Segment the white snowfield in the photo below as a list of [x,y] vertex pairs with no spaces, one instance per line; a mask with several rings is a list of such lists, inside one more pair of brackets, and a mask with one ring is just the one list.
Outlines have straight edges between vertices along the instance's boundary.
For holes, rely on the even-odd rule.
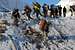
[[25,19],[23,24],[21,20],[20,19],[19,26],[20,27],[17,27],[13,25],[12,26],[13,20],[12,18],[11,20],[11,15],[7,13],[6,12],[3,16],[5,17],[1,17],[1,14],[0,17],[1,19],[9,21],[7,22],[11,24],[9,25],[7,25],[7,29],[6,34],[5,32],[3,36],[7,37],[8,38],[3,38],[2,41],[0,36],[0,50],[39,50],[36,48],[40,48],[40,50],[75,50],[75,24],[74,26],[75,22],[75,16],[66,17],[52,18],[49,17],[47,18],[46,19],[49,24],[49,30],[48,37],[45,37],[47,38],[43,41],[39,41],[42,39],[38,37],[37,38],[34,36],[33,35],[29,36],[24,35],[23,31],[22,33],[22,28],[24,28],[24,26],[27,30],[27,26],[30,26],[34,28],[35,26],[36,28],[35,27],[36,31],[38,28],[37,24],[38,22],[37,21],[39,20],[29,20],[31,21],[27,20],[26,21]]

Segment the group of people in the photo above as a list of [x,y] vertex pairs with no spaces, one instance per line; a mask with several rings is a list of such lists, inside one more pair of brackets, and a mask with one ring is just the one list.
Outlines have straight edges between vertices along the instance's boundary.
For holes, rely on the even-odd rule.
[[[63,10],[63,15],[65,18],[67,10],[66,7],[63,8],[61,6],[56,6],[52,4],[50,7],[49,5],[45,4],[42,7],[38,2],[35,3],[33,2],[33,8],[31,8],[29,5],[25,5],[25,7],[24,7],[24,13],[23,13],[23,16],[24,14],[30,19],[32,19],[30,15],[31,15],[31,12],[33,16],[35,13],[37,18],[39,18],[39,14],[40,16],[47,17],[49,16],[49,17],[52,17],[53,16],[53,17],[62,16],[61,14],[62,14],[62,10]],[[14,14],[15,12],[18,12],[18,11],[15,11],[14,13],[11,13]],[[43,10],[42,12],[41,10]],[[41,9],[41,8],[43,8]],[[18,10],[18,9],[17,9]],[[33,12],[33,13],[32,12]]]
[[[54,6],[54,5],[52,5],[49,7],[49,5],[45,4],[42,6],[43,10],[41,14],[41,5],[38,2],[35,3],[33,2],[33,9],[31,9],[31,7],[29,5],[25,5],[25,7],[24,7],[24,13],[22,13],[22,15],[25,15],[24,17],[28,17],[28,18],[30,20],[30,19],[35,19],[33,17],[31,17],[31,12],[33,16],[34,14],[37,14],[35,15],[37,17],[37,19],[39,19],[39,21],[41,21],[42,24],[41,25],[39,24],[41,30],[48,31],[47,27],[48,26],[46,20],[44,20],[39,18],[39,15],[43,17],[46,18],[46,17],[52,17],[54,18],[59,16],[63,16],[61,15],[62,14],[62,7],[61,6]],[[14,20],[14,25],[18,26],[19,19],[22,17],[20,16],[19,11],[18,9],[14,9],[14,11],[12,12],[12,15]],[[63,8],[63,15],[64,17],[66,16],[66,8],[65,7]],[[29,29],[31,29],[30,26]],[[46,24],[46,27],[45,24]],[[33,13],[32,12],[33,12]],[[32,29],[33,30],[33,29]],[[34,31],[33,32],[34,32]]]
[[[47,33],[48,33],[48,24],[47,21],[45,19],[41,19],[38,21],[38,24],[37,24],[38,26],[36,26],[36,28],[34,28],[30,26],[27,26],[26,30],[25,28],[23,29],[25,32],[22,32],[20,33],[20,30],[23,30],[18,26],[18,24],[15,24],[20,21],[15,21],[17,20],[20,19],[20,16],[19,15],[17,17],[16,14],[18,14],[18,12],[16,14],[14,14],[15,17],[12,18],[14,19],[14,23],[15,25],[13,25],[11,23],[9,23],[8,22],[2,19],[2,20],[0,19],[0,50],[11,50],[12,49],[12,50],[28,50],[28,49],[31,50],[33,46],[28,46],[28,45],[33,45],[34,43],[37,43],[35,44],[36,46],[35,47],[36,47],[36,49],[41,50],[40,48],[42,48],[42,45],[40,44],[44,40],[44,42],[47,36]],[[35,38],[32,39],[32,36],[31,37],[30,36],[29,37],[27,35],[33,35],[35,33],[36,35],[34,35]],[[28,38],[27,40],[29,40],[26,42],[26,39],[24,39],[25,37],[21,37],[25,35],[27,39]],[[22,41],[24,41],[24,43],[23,44],[19,44],[22,43]],[[23,47],[26,47],[24,49],[22,49]],[[20,45],[24,45],[21,47]],[[20,30],[17,29],[20,28]],[[31,42],[30,39],[32,39]],[[21,33],[23,34],[21,35]],[[35,36],[37,36],[36,38]],[[22,39],[20,40],[20,38]],[[20,47],[18,47],[19,45]],[[18,10],[15,10],[18,11]],[[21,48],[21,49],[18,48]],[[15,26],[15,25],[17,25]],[[42,30],[40,31],[40,30]],[[14,34],[16,34],[14,35]],[[43,36],[45,36],[43,37]],[[39,42],[39,41],[41,41]],[[26,43],[28,43],[26,44]],[[27,48],[29,48],[27,49]],[[10,16],[9,17],[10,17]],[[12,22],[12,21],[11,21]],[[12,25],[12,26],[11,25]],[[17,26],[18,26],[18,27]],[[13,28],[14,27],[14,28]],[[20,35],[20,36],[19,36]],[[29,38],[30,37],[30,38]],[[22,40],[23,39],[23,40]],[[33,40],[33,41],[32,40]],[[30,41],[30,42],[29,41]],[[30,48],[31,48],[31,49]]]
[[[67,10],[66,7],[63,8],[60,6],[51,5],[49,8],[49,5],[45,4],[42,6],[37,2],[34,3],[33,1],[33,7],[32,9],[29,5],[25,5],[24,9],[24,13],[21,15],[26,15],[24,16],[29,18],[27,19],[34,19],[30,16],[32,15],[32,16],[36,14],[37,19],[39,19],[39,15],[43,17],[55,17],[62,16],[62,9],[63,11],[63,15],[65,18]],[[16,20],[15,24],[16,23],[19,21],[17,20],[21,18],[20,17],[19,10],[18,9],[14,9],[13,13],[12,11],[12,17],[13,15],[15,22]],[[42,8],[42,9],[41,10],[41,8]],[[41,11],[42,10],[44,11]],[[32,14],[32,12],[33,12],[33,13]]]
[[[50,8],[44,9],[43,14],[41,12],[40,10],[41,9],[41,5],[37,2],[36,3],[33,3],[33,10],[28,5],[25,6],[25,8],[24,8],[24,13],[21,14],[26,16],[25,17],[28,17],[28,20],[30,20],[30,19],[35,19],[31,17],[31,13],[33,11],[33,16],[34,14],[37,14],[35,15],[37,17],[37,19],[39,19],[37,22],[39,23],[35,26],[35,28],[31,26],[27,26],[27,29],[24,29],[25,30],[25,35],[32,35],[36,33],[36,35],[35,36],[37,36],[37,38],[36,37],[34,41],[38,38],[40,37],[40,39],[37,41],[41,40],[44,41],[48,39],[49,26],[47,22],[45,19],[41,19],[39,18],[39,15],[46,17],[47,14],[47,11]],[[14,20],[14,25],[16,25],[16,26],[20,26],[18,25],[19,20],[21,18],[21,16],[20,17],[19,10],[18,9],[16,9],[12,12],[12,16]],[[44,39],[42,40],[41,37]],[[37,43],[39,43],[38,41]],[[43,7],[43,8],[45,8]],[[34,10],[34,11],[33,11]],[[42,36],[43,36],[43,37]],[[41,42],[41,41],[40,42]]]
[[[51,17],[54,16],[52,17],[61,16],[62,12],[63,9],[63,15],[65,18],[67,10],[66,7],[62,8],[61,6],[56,6],[52,4],[49,8],[49,5],[48,4],[44,4],[42,7],[38,2],[34,3],[33,1],[33,8],[32,10],[27,4],[24,9],[24,10],[27,16],[30,18],[30,15],[33,9],[33,15],[34,14],[36,14],[37,19],[39,15],[43,16],[44,17],[49,17],[47,16]],[[42,9],[44,11],[41,11],[41,7]]]
[[[29,35],[33,34],[33,33],[40,33],[36,35],[38,36],[37,39],[40,35],[41,37],[44,38],[44,41],[49,40],[45,38],[48,38],[48,33],[49,33],[49,25],[48,25],[48,22],[45,19],[41,19],[39,18],[39,15],[43,17],[46,18],[46,17],[52,17],[54,18],[59,16],[62,16],[62,14],[63,14],[64,17],[66,16],[66,12],[67,12],[67,10],[66,7],[63,8],[61,6],[54,6],[54,5],[52,5],[49,7],[49,5],[45,4],[42,6],[37,1],[36,3],[33,3],[33,9],[29,5],[25,5],[25,7],[24,7],[24,13],[21,14],[26,16],[25,17],[28,17],[28,20],[30,20],[30,19],[35,19],[31,17],[31,12],[33,16],[34,14],[37,14],[35,15],[37,17],[37,19],[39,19],[37,26],[38,25],[38,27],[34,28],[31,27],[31,26],[28,26],[28,28],[23,30],[25,30],[25,33],[24,34],[27,35],[28,33],[30,33]],[[14,11],[12,12],[12,17],[14,19],[14,25],[19,26],[18,22],[19,22],[19,19],[21,18],[21,16],[18,9],[14,9]],[[2,27],[2,29],[0,29],[1,31],[4,31],[2,33],[5,32],[5,29],[3,28],[3,26],[1,26]],[[15,45],[13,45],[13,44],[11,45],[12,48],[15,48],[15,49],[12,50],[16,50]],[[38,46],[37,47],[38,47],[38,50],[40,50],[40,47],[39,47],[40,45],[37,42]],[[39,40],[36,40],[36,41],[39,41],[41,38],[39,38]],[[41,36],[41,33],[38,32],[42,32],[42,36]],[[43,11],[41,11],[41,6]],[[62,13],[62,10],[63,10],[63,13]],[[38,28],[40,29],[38,30]],[[42,37],[43,35],[44,37]],[[41,30],[41,31],[38,31]],[[32,12],[33,12],[33,13]],[[4,26],[5,27],[5,26]],[[4,30],[3,30],[4,29]],[[1,36],[1,35],[0,35]],[[12,42],[13,43],[13,42]],[[14,47],[13,47],[14,46]]]

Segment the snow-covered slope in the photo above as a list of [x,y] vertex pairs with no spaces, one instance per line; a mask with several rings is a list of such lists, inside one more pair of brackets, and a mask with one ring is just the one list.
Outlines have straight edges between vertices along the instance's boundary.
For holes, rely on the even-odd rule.
[[[6,15],[8,16],[2,17],[3,20],[3,17],[6,21],[7,19],[9,23],[11,24],[9,25],[11,26],[7,26],[7,29],[6,34],[11,36],[8,36],[15,46],[17,50],[39,50],[37,48],[42,48],[40,50],[75,50],[75,38],[74,40],[75,36],[75,24],[74,26],[75,22],[75,17],[74,16],[68,17],[53,18],[48,17],[46,20],[47,20],[47,22],[51,23],[49,24],[49,28],[48,39],[47,39],[44,41],[38,41],[42,39],[38,37],[36,38],[35,36],[31,35],[30,36],[24,35],[23,31],[22,33],[22,28],[21,27],[23,27],[28,26],[24,24],[25,23],[29,24],[29,26],[33,26],[33,25],[36,27],[38,26],[36,26],[35,25],[38,23],[34,21],[37,21],[35,20],[29,20],[24,22],[23,24],[21,22],[20,27],[16,27],[17,26],[12,25],[13,19],[12,20],[11,19],[10,17],[12,16],[10,15]],[[0,43],[0,45],[2,45],[4,46],[4,43]],[[10,19],[12,21],[11,22],[10,22],[9,21]],[[6,44],[8,43],[4,41]],[[2,46],[0,46],[1,48]]]
[[64,6],[68,6],[75,5],[75,0],[60,0],[58,4],[56,5],[61,5],[63,7]]

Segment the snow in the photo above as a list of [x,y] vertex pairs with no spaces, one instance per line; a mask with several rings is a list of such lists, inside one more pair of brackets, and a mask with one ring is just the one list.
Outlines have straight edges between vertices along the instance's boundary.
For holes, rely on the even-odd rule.
[[[46,37],[46,39],[43,39],[43,37],[42,38],[43,40],[41,41],[40,42],[41,38],[37,37],[36,37],[32,35],[33,36],[28,35],[30,36],[24,35],[24,32],[23,34],[22,30],[24,27],[28,28],[25,26],[31,26],[31,27],[36,29],[38,31],[39,30],[38,27],[37,23],[38,25],[38,20],[34,19],[35,20],[25,20],[23,24],[22,21],[20,21],[19,26],[20,27],[17,27],[13,25],[12,26],[13,20],[12,18],[11,20],[11,15],[7,14],[7,15],[4,16],[6,17],[2,17],[2,19],[7,20],[10,24],[11,25],[7,26],[7,30],[5,34],[6,34],[9,39],[9,42],[11,39],[12,43],[12,45],[13,43],[16,48],[16,50],[38,50],[36,47],[37,45],[39,47],[40,45],[41,49],[40,50],[75,50],[75,39],[72,38],[75,38],[75,24],[74,26],[75,22],[75,16],[66,17],[54,18],[49,18],[51,17],[46,18],[46,19],[49,24],[49,30],[48,37]],[[0,50],[8,50],[9,49],[5,49],[7,48],[12,48],[9,46],[7,47],[5,46],[6,48],[4,48],[2,49],[1,48],[2,47],[5,45],[5,43],[7,46],[7,42],[3,41],[5,42],[1,43],[0,43],[0,45],[3,44],[1,45],[4,45],[0,47],[0,48]],[[68,38],[65,37],[66,35],[67,37]],[[58,36],[59,38],[60,39],[57,38]],[[53,39],[48,39],[51,38]],[[65,39],[67,40],[64,40]]]
[[[60,2],[56,5],[61,5],[63,7],[64,6],[68,6],[66,5],[70,6],[75,5],[75,0],[63,0],[59,1]],[[68,5],[68,3],[69,3],[69,4]]]

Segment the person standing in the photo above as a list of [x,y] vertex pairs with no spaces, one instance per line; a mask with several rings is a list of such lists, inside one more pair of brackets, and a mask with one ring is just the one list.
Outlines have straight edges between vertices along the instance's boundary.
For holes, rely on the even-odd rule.
[[17,27],[18,25],[18,24],[20,17],[19,10],[18,9],[14,9],[14,12],[13,10],[12,14],[14,21],[14,23]]
[[58,15],[58,8],[56,6],[55,11],[55,17],[59,16]]
[[73,8],[72,10],[71,6],[69,11],[71,12],[71,16],[73,16]]
[[29,18],[27,19],[32,19],[30,15],[32,11],[32,10],[27,4],[24,9],[24,13],[22,14],[27,14],[25,15]]
[[58,6],[58,11],[60,17],[62,13],[62,7],[60,6]]
[[51,10],[50,15],[52,17],[54,17],[54,5],[51,5],[50,8],[50,12]]
[[46,4],[45,3],[42,7],[43,9],[44,17],[46,17],[49,9],[49,6]]
[[37,2],[35,3],[33,3],[33,10],[34,10],[33,14],[36,14],[36,16],[39,20],[39,16],[38,18],[39,14],[42,16],[42,15],[40,11],[41,5]]
[[66,7],[64,7],[63,10],[63,15],[65,18],[66,14]]

